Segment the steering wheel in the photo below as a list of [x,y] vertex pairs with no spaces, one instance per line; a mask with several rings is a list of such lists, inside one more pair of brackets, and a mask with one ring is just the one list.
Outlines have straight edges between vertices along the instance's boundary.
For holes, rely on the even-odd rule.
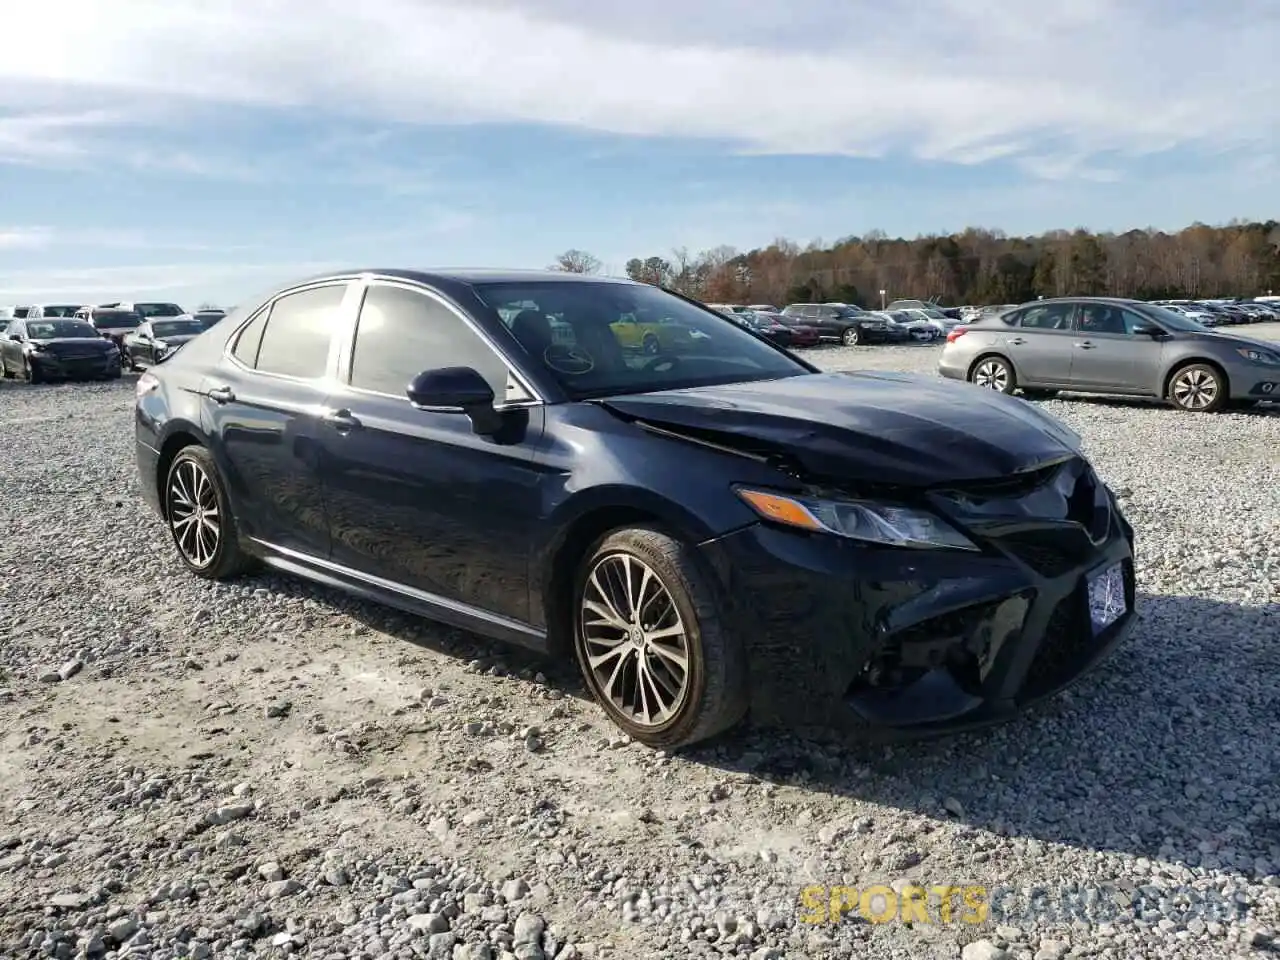
[[682,361],[678,355],[672,354],[661,354],[647,360],[641,367],[642,372],[669,372],[679,367]]
[[544,351],[544,361],[549,368],[567,376],[580,376],[591,372],[595,366],[594,358],[584,349],[577,345],[551,344]]

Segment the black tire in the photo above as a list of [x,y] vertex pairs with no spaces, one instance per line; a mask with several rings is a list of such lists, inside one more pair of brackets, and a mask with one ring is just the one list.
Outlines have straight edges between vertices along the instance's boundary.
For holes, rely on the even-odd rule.
[[1186,412],[1203,413],[1214,413],[1223,409],[1229,398],[1229,390],[1225,376],[1213,366],[1203,363],[1190,363],[1177,368],[1171,375],[1168,382],[1167,399],[1175,407]]
[[1059,391],[1055,389],[1047,389],[1023,388],[1021,392],[1024,397],[1029,400],[1045,400],[1052,399],[1058,395]]
[[[222,479],[212,456],[206,448],[196,445],[190,445],[180,450],[172,460],[166,473],[161,493],[165,522],[180,559],[188,571],[201,578],[212,580],[224,580],[233,578],[249,571],[254,566],[254,558],[244,551],[239,540],[238,529]],[[175,498],[174,487],[181,471],[188,471],[191,465],[209,479],[218,511],[219,531],[216,545],[208,562],[199,564],[189,557],[174,526]]]
[[28,383],[34,385],[43,383],[45,379],[38,366],[31,363],[28,359],[24,357],[23,364],[23,374]]
[[845,346],[858,346],[861,342],[860,332],[857,326],[849,326],[841,333],[841,343]]
[[642,350],[644,354],[651,356],[658,355],[661,351],[661,344],[659,338],[653,334],[648,334],[643,338],[642,345]]
[[978,386],[1008,395],[1013,394],[1017,388],[1016,376],[1011,364],[1003,357],[991,354],[980,357],[970,368],[968,380]]
[[0,359],[0,378],[5,379],[12,379],[16,376],[9,368],[7,363]]
[[[632,738],[656,749],[676,749],[709,739],[737,725],[747,713],[749,701],[745,654],[730,626],[720,594],[695,551],[686,544],[657,528],[637,527],[616,530],[604,536],[585,556],[575,579],[572,609],[575,655],[589,690],[612,722]],[[622,556],[635,559],[646,565],[667,592],[685,628],[689,667],[679,706],[675,708],[671,717],[660,725],[639,724],[609,699],[589,664],[584,629],[583,604],[591,574],[604,561]]]

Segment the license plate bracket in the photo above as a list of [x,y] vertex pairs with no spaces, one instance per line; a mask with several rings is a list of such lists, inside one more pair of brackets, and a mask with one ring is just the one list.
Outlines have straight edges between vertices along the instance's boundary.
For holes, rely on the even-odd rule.
[[1088,604],[1093,633],[1095,637],[1102,633],[1128,612],[1128,603],[1125,587],[1123,562],[1117,562],[1087,577]]

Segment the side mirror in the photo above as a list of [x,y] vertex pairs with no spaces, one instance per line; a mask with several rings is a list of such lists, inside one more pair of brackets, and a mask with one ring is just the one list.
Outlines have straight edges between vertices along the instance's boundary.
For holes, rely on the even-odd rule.
[[22,342],[22,336],[19,334],[10,334],[8,338],[10,341],[17,342]]
[[1153,338],[1157,338],[1164,335],[1164,330],[1154,325],[1142,324],[1133,327],[1132,331],[1134,335],[1148,336]]
[[451,367],[424,371],[416,376],[407,389],[407,396],[414,405],[423,408],[471,413],[475,411],[493,407],[495,400],[494,392],[486,380],[475,370],[469,367]]

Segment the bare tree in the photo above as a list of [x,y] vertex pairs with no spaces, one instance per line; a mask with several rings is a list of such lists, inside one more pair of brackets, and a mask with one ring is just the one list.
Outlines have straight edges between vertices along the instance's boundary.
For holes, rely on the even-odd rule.
[[588,252],[576,249],[569,249],[559,255],[550,269],[577,274],[597,274],[602,267],[602,262],[596,257]]

